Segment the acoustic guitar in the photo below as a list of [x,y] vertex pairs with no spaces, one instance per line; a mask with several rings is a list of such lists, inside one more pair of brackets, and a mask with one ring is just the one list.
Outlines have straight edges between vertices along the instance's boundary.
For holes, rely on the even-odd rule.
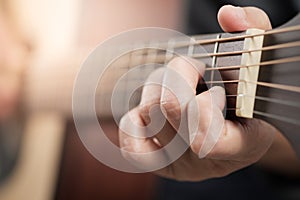
[[[89,101],[95,104],[96,110],[100,117],[104,118],[115,114],[116,120],[129,110],[125,107],[129,104],[129,108],[136,106],[140,100],[141,87],[139,87],[152,71],[162,66],[178,55],[198,59],[207,65],[204,78],[198,85],[198,92],[202,91],[215,85],[221,85],[225,87],[227,100],[226,117],[230,119],[258,118],[266,121],[278,128],[288,139],[300,157],[300,139],[298,131],[300,124],[300,79],[298,67],[300,60],[300,37],[299,31],[300,13],[295,18],[280,28],[266,31],[251,29],[243,33],[229,33],[195,36],[188,40],[184,38],[172,38],[166,41],[153,45],[154,41],[149,41],[142,44],[132,44],[133,47],[119,52],[126,52],[118,57],[113,57],[103,60],[100,55],[104,55],[104,51],[112,51],[107,46],[103,49],[96,49],[91,56],[83,65],[75,83],[73,97],[73,109],[81,102],[80,97],[83,92],[86,99],[91,91],[96,89],[95,101]],[[89,117],[90,107],[82,104],[83,109],[72,110]],[[92,70],[100,68],[107,65],[100,78],[91,74]],[[132,92],[134,88],[139,88],[130,97],[128,93]],[[99,83],[94,87],[92,86],[99,78]],[[148,66],[149,62],[158,65]],[[145,33],[152,30],[146,28]],[[196,47],[201,44],[201,49]],[[95,72],[100,74],[101,70]],[[77,87],[82,89],[76,91]],[[134,67],[139,67],[138,71]]]
[[[200,44],[207,51],[213,62],[207,66],[205,83],[199,83],[199,90],[210,85],[224,84],[227,97],[227,118],[257,118],[265,120],[280,130],[289,140],[300,157],[300,138],[299,134],[300,122],[300,75],[299,71],[300,61],[300,13],[295,18],[283,26],[269,31],[252,30],[242,33],[231,34],[227,33],[193,36],[193,41],[184,44],[172,42],[172,50],[180,49],[188,56],[201,59],[206,56],[192,51],[193,46]],[[56,141],[61,141],[64,121],[60,115],[56,113],[48,115],[51,108],[47,107],[41,114],[34,113],[26,126],[28,131],[23,142],[18,164],[15,168],[14,173],[3,182],[0,188],[0,199],[19,199],[28,197],[28,185],[34,184],[39,192],[32,199],[51,198],[51,194],[55,189],[55,179],[60,155],[61,143]],[[106,118],[101,123],[110,117],[111,112],[107,107],[107,101],[111,98],[113,86],[122,75],[121,73],[113,78],[109,75],[98,83],[96,98],[99,100],[96,106],[99,112],[99,117]],[[135,59],[140,61],[134,64],[141,64],[144,60],[137,57],[144,56],[154,55],[152,62],[163,63],[167,62],[175,56],[160,50],[147,49],[143,50],[130,52],[127,56],[138,55]],[[33,139],[38,135],[41,141],[50,136],[53,141],[52,145],[37,148],[46,149],[45,153],[34,152],[31,159],[27,157],[30,152],[31,147],[40,145],[38,141]],[[124,73],[135,66],[132,64],[120,65],[121,61],[117,65]],[[31,124],[37,122],[45,125],[38,130],[32,128]],[[135,97],[132,106],[138,103],[140,97]],[[87,116],[83,108],[82,113],[82,120],[86,119]],[[220,72],[222,78],[213,76],[216,71]],[[29,176],[35,178],[32,183],[27,182]],[[111,71],[107,71],[108,74],[116,72],[113,66]],[[110,85],[102,84],[109,80]]]

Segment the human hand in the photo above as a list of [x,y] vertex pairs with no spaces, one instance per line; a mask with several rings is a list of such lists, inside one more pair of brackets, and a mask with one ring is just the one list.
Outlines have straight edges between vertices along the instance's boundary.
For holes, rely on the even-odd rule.
[[[162,169],[158,169],[155,173],[162,176],[179,180],[198,181],[210,178],[223,176],[254,163],[262,157],[271,145],[275,134],[277,130],[266,122],[256,119],[247,119],[242,122],[225,120],[222,113],[225,105],[225,93],[223,88],[219,87],[214,87],[207,91],[200,94],[196,95],[196,87],[200,78],[202,77],[205,71],[205,66],[199,63],[195,64],[191,59],[176,58],[169,63],[167,68],[180,75],[183,80],[185,80],[189,88],[179,88],[175,78],[172,82],[168,70],[164,72],[154,72],[149,78],[148,83],[150,83],[155,75],[161,76],[162,84],[181,92],[175,94],[161,86],[150,84],[144,86],[140,105],[127,113],[120,122],[119,131],[120,146],[125,157],[135,165],[141,168],[147,168],[146,165],[156,165],[152,163],[167,162],[172,152],[165,151],[163,155],[154,157],[150,160],[143,159],[143,154],[156,151],[164,147],[173,139],[181,125],[181,116],[186,115],[186,127],[183,132],[188,136],[182,135],[182,140],[178,142],[178,145],[190,145],[182,156],[178,159]],[[219,10],[218,19],[220,24],[224,31],[241,31],[251,28],[271,29],[270,21],[265,13],[259,9],[251,7],[240,8],[229,6],[224,6]],[[141,133],[140,130],[147,131],[147,129],[140,129],[140,127],[146,127],[162,114],[168,121],[160,132],[153,137],[143,138],[136,135],[148,135],[145,132]],[[188,101],[183,100],[188,89],[194,96]],[[162,112],[154,111],[158,106]]]

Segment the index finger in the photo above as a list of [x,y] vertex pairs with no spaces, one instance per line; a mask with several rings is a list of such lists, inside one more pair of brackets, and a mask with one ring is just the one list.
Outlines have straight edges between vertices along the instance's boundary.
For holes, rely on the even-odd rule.
[[168,63],[167,69],[164,75],[162,84],[163,84],[160,101],[162,110],[165,116],[173,127],[177,129],[179,125],[179,121],[182,113],[186,108],[187,103],[196,96],[196,89],[200,78],[203,77],[205,69],[205,64],[193,59],[185,57],[177,57]]

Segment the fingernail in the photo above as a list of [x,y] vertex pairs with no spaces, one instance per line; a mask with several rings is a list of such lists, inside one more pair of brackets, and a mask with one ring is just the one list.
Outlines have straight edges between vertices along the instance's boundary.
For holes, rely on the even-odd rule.
[[240,21],[241,22],[245,24],[246,27],[247,24],[247,16],[244,9],[240,7],[236,6],[233,6],[235,14]]

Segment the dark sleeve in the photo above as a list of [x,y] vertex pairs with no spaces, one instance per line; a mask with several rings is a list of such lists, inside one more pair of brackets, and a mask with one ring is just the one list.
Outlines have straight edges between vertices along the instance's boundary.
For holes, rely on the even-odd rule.
[[277,1],[273,0],[220,0],[190,0],[188,5],[187,26],[187,34],[195,34],[208,33],[221,32],[220,28],[217,21],[217,13],[220,7],[224,5],[229,4],[239,6],[253,6],[258,7],[264,10],[269,16],[273,27],[279,26],[286,22],[294,16],[299,12],[299,8],[300,0],[281,0]]

